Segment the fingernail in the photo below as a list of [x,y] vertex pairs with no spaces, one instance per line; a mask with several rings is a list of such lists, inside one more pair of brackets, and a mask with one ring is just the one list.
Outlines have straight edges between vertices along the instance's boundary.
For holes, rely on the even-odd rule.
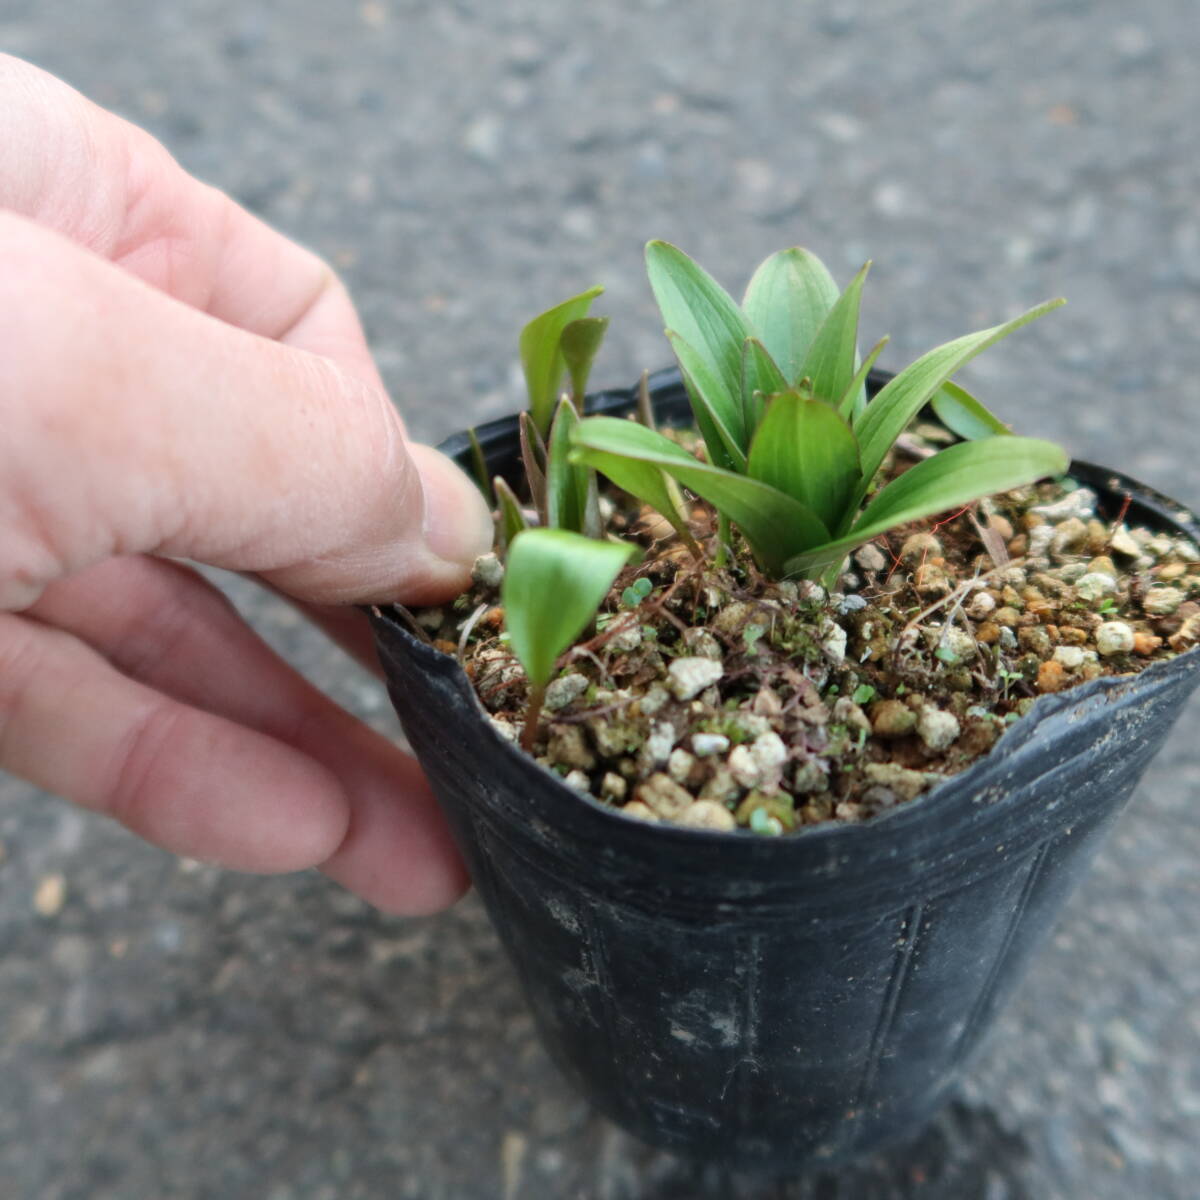
[[428,547],[444,561],[469,569],[477,558],[491,549],[494,535],[491,515],[477,486],[453,461],[431,447],[415,444],[409,447],[421,477],[425,500],[423,532]]

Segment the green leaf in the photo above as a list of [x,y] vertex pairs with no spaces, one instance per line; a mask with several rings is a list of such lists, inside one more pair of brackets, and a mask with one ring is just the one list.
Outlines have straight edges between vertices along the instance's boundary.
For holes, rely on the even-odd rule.
[[571,645],[595,615],[617,577],[634,552],[633,545],[591,539],[560,529],[531,529],[515,538],[508,552],[501,596],[510,644],[534,688],[544,686],[553,675],[557,659]]
[[785,565],[786,574],[808,573],[837,563],[854,548],[899,525],[960,507],[980,498],[1065,472],[1070,458],[1060,447],[1039,439],[1009,436],[953,445],[916,465],[883,488],[873,499],[847,536],[793,556]]
[[1016,330],[1064,303],[1060,300],[1052,300],[1037,306],[1012,320],[988,329],[961,337],[927,352],[891,380],[865,409],[854,428],[860,446],[864,479],[863,494],[896,439],[918,412],[956,371],[981,352]]
[[488,470],[485,456],[477,435],[476,429],[472,426],[466,430],[469,444],[471,465],[475,481],[486,501],[490,505],[494,502]]
[[[705,365],[705,379],[711,383],[704,397],[744,455],[750,437],[741,413],[742,349],[744,341],[755,334],[735,302],[713,278],[677,247],[661,241],[650,241],[646,248],[646,265],[650,283],[667,329],[688,345]],[[684,368],[695,377],[695,368],[689,365]]]
[[547,523],[546,478],[547,450],[544,442],[528,412],[521,412],[518,419],[519,434],[522,462],[533,506],[543,524]]
[[742,399],[747,427],[751,432],[751,442],[766,410],[766,397],[789,389],[787,381],[759,339],[749,338],[743,345]]
[[[710,460],[716,465],[741,472],[745,470],[746,457],[742,442],[728,422],[731,404],[724,390],[724,384],[712,370],[707,360],[678,334],[668,329],[667,336],[675,351],[697,425],[705,442]],[[738,420],[742,421],[739,383],[738,396],[732,403],[737,409]]]
[[839,296],[839,289],[826,267],[816,255],[797,247],[774,254],[759,266],[747,287],[742,306],[748,320],[790,383],[798,383],[803,362],[815,335]]
[[[867,262],[861,269],[835,303],[813,338],[799,372],[799,379],[809,379],[812,394],[834,406],[846,394],[855,375],[858,364],[857,345],[859,317],[862,290],[871,264]],[[857,406],[860,397],[854,396],[852,402]]]
[[591,370],[609,324],[609,317],[584,317],[570,322],[563,328],[560,340],[560,346],[572,387],[572,398],[578,412],[582,413],[584,399]]
[[574,442],[583,461],[595,461],[597,468],[608,475],[608,466],[591,457],[602,454],[658,467],[706,500],[737,525],[759,558],[772,570],[793,554],[827,540],[830,534],[820,518],[803,504],[770,485],[701,462],[662,435],[631,422],[614,418],[596,417],[583,420],[575,432]]
[[791,389],[771,398],[751,448],[747,474],[797,499],[820,518],[828,529],[835,532],[847,527],[854,511],[849,511],[860,476],[858,446],[848,424],[833,408],[821,400]]
[[[692,552],[699,557],[700,550],[678,507],[667,477],[659,466],[589,444],[588,438],[595,431],[597,422],[608,422],[621,426],[634,426],[633,422],[597,417],[585,418],[572,433],[572,461],[584,464],[604,474],[619,488],[660,513],[673,527]],[[648,431],[669,445],[675,445],[654,431]],[[681,451],[692,462],[697,461]]]
[[562,332],[569,323],[586,316],[593,300],[602,293],[603,287],[596,286],[549,309],[533,319],[522,330],[519,341],[520,352],[530,403],[530,411],[535,425],[543,437],[547,435],[566,367],[561,345]]
[[876,344],[864,359],[847,388],[835,406],[842,417],[854,424],[858,419],[866,405],[866,380],[872,368],[890,339],[885,335]]
[[950,431],[967,440],[978,440],[997,435],[1006,436],[1011,434],[1011,429],[997,418],[974,396],[955,382],[948,380],[932,398],[931,403],[936,415]]
[[572,432],[581,420],[571,402],[564,397],[558,405],[551,430],[546,474],[547,526],[578,532],[584,532],[588,499],[589,472],[586,467],[572,462],[570,458]]
[[508,546],[518,534],[528,528],[528,523],[521,508],[520,502],[506,481],[501,477],[497,476],[492,483],[499,511],[497,527],[498,541],[501,548]]

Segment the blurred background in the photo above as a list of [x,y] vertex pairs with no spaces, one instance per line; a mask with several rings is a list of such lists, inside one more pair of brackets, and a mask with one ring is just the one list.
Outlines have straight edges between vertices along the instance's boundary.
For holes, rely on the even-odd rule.
[[[351,285],[389,385],[416,435],[429,441],[522,404],[515,334],[528,316],[595,282],[608,288],[596,310],[614,318],[594,384],[623,385],[669,361],[640,261],[647,237],[673,239],[735,290],[766,254],[792,243],[816,249],[843,283],[870,256],[863,342],[891,333],[886,366],[1059,293],[1071,304],[982,357],[963,378],[1022,432],[1063,440],[1077,456],[1117,466],[1187,503],[1199,504],[1200,236],[1200,27],[1192,0],[837,1],[822,3],[608,0],[606,4],[273,0],[74,0],[70,6],[0,0],[0,49],[31,59],[160,137],[187,168],[331,260]],[[951,1108],[918,1141],[838,1174],[770,1182],[704,1171],[636,1144],[576,1100],[541,1052],[508,968],[474,900],[432,920],[383,919],[317,875],[258,880],[176,860],[9,777],[0,778],[0,1196],[22,1200],[189,1198],[489,1200],[692,1200],[697,1197],[1169,1200],[1196,1196],[1200,1107],[1200,763],[1193,703]],[[232,584],[238,604],[289,658],[367,721],[395,734],[384,692],[279,603]]]

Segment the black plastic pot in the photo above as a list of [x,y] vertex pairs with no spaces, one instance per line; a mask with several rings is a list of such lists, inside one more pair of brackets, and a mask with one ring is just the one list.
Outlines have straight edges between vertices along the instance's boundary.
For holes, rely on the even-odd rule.
[[[561,1067],[596,1107],[648,1142],[731,1165],[798,1167],[849,1158],[914,1132],[939,1106],[1200,679],[1200,653],[1196,649],[1130,677],[1100,679],[1040,700],[985,759],[918,800],[861,825],[816,827],[780,840],[643,824],[576,794],[493,732],[456,662],[411,635],[398,615],[385,609],[372,617],[395,709],[440,798],[480,894],[518,972],[546,1044]],[[1194,516],[1124,476],[1076,463],[1072,472],[1098,491],[1114,512],[1130,495],[1130,519],[1200,540]],[[513,468],[518,435],[511,419],[484,427],[480,437],[493,470]],[[659,411],[680,417],[686,404],[676,375],[666,372],[654,380]],[[605,393],[593,399],[596,412],[629,409],[631,393]],[[465,440],[450,440],[450,452],[464,452]]]

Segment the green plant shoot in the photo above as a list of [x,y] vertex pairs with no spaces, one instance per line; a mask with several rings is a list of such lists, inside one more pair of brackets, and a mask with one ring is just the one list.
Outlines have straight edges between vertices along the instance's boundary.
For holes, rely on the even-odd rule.
[[[526,324],[520,335],[519,348],[530,404],[529,411],[536,429],[543,438],[548,438],[551,423],[563,380],[568,370],[568,360],[563,347],[564,331],[575,322],[587,317],[591,303],[604,289],[596,286],[547,310]],[[591,332],[568,334],[568,352],[571,356],[573,376],[581,371],[584,380],[603,333],[601,326],[598,337],[593,326]]]
[[[665,475],[714,505],[722,522],[737,525],[761,567],[773,575],[835,579],[848,552],[894,527],[1066,470],[1069,459],[1060,448],[1043,440],[1016,437],[973,396],[949,380],[957,370],[982,351],[1063,302],[1049,301],[1001,325],[956,339],[926,353],[892,379],[868,405],[863,386],[882,342],[860,363],[857,345],[860,300],[868,266],[839,294],[825,265],[808,251],[792,249],[773,256],[756,271],[741,307],[701,268],[674,246],[654,241],[647,246],[647,269],[707,452],[704,463],[649,427],[611,418],[586,418],[571,431],[572,460],[593,467],[678,525],[678,513],[664,511]],[[928,402],[962,436],[978,439],[950,447],[900,475],[867,500],[876,476],[897,438]]]
[[530,685],[526,722],[521,741],[526,750],[533,746],[546,687],[553,675],[558,658],[571,645],[595,615],[620,572],[637,549],[632,544],[593,539],[562,529],[530,529],[515,536],[509,547],[501,596],[511,648],[524,669]]

